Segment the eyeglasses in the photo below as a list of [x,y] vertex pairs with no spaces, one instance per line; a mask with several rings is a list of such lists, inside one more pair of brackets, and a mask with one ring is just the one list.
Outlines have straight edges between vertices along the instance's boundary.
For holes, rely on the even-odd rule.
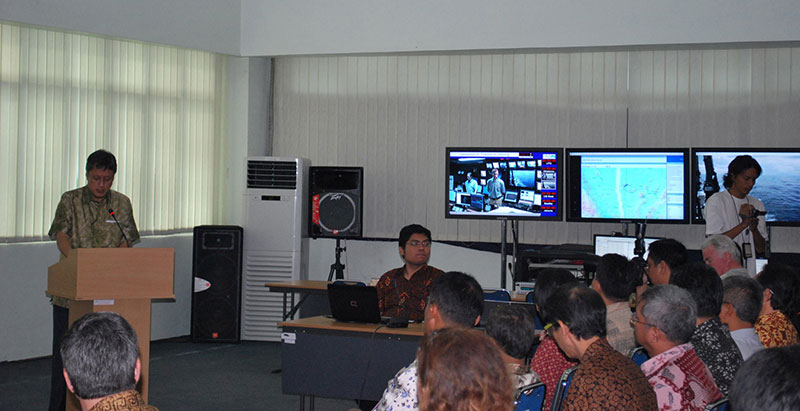
[[432,244],[431,242],[426,240],[421,242],[416,240],[412,240],[407,242],[407,246],[408,245],[412,247],[417,247],[421,246],[425,248],[430,248]]
[[646,326],[653,327],[657,328],[657,326],[653,324],[641,321],[636,318],[636,313],[632,313],[630,320],[630,323],[629,323],[631,327],[635,327],[636,322]]

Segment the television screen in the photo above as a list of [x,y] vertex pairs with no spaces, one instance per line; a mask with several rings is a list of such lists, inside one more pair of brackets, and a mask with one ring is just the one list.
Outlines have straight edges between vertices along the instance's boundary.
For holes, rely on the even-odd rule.
[[727,171],[728,165],[736,156],[744,154],[750,155],[758,161],[763,170],[749,194],[763,201],[767,213],[765,217],[767,225],[786,226],[800,225],[800,197],[796,194],[800,192],[800,180],[797,175],[800,168],[800,149],[728,148],[692,148],[692,223],[705,224],[704,213],[706,199],[715,193],[724,190],[723,178]]
[[[611,253],[618,254],[624,256],[629,260],[635,257],[634,250],[636,237],[628,236],[615,236],[595,234],[594,237],[594,254],[600,256]],[[658,240],[658,238],[648,238],[644,238],[645,244],[645,253],[643,257],[646,261],[647,255],[647,249],[652,242]]]
[[[561,220],[561,204],[560,183],[563,149],[557,148],[446,148],[446,175],[447,181],[446,218],[513,219]],[[462,193],[470,195],[470,204],[464,204],[459,196]],[[497,169],[497,182],[492,176]]]
[[654,223],[688,223],[688,184],[689,178],[688,149],[567,149],[565,154],[567,179],[565,184],[567,199],[566,213],[568,221],[602,222],[607,221],[644,221]]

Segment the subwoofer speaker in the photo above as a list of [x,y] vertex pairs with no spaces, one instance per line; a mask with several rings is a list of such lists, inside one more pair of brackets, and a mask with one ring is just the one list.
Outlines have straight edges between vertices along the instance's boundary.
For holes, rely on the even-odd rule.
[[194,228],[193,269],[194,286],[192,297],[191,335],[193,342],[240,342],[240,307],[243,229],[237,226],[198,226]]
[[315,238],[319,237],[334,238],[360,238],[362,234],[362,225],[363,213],[362,209],[363,187],[363,167],[310,167],[309,174],[309,235]]

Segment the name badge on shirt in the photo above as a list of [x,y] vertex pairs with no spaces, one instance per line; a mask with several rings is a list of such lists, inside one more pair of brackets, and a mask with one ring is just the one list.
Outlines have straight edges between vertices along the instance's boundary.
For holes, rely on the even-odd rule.
[[109,220],[108,218],[106,221],[106,223],[114,223],[116,222],[112,219]]
[[750,242],[744,242],[742,245],[742,252],[745,259],[749,259],[749,258],[753,257],[752,248],[752,246]]

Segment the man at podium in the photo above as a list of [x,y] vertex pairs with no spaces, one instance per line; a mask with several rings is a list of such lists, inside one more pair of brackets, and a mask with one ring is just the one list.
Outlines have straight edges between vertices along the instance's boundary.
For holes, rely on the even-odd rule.
[[[117,163],[114,154],[104,150],[97,150],[87,157],[86,168],[87,185],[64,193],[58,205],[48,236],[55,241],[63,259],[68,255],[71,249],[85,248],[132,247],[140,238],[133,216],[133,212],[130,200],[127,196],[111,189],[117,169]],[[61,338],[68,329],[68,300],[53,296],[53,359],[51,381],[50,410],[65,410],[66,387],[62,372],[62,364],[59,349]]]

